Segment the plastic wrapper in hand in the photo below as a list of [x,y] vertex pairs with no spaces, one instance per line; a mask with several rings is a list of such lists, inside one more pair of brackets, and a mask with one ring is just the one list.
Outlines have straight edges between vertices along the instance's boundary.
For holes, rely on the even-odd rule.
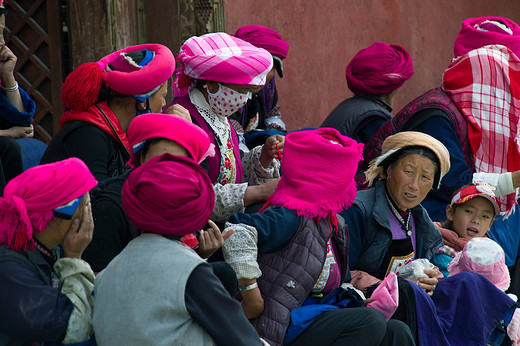
[[419,280],[421,278],[428,278],[428,275],[424,273],[424,269],[434,269],[434,265],[430,261],[426,259],[416,259],[406,264],[400,268],[396,273],[399,277],[410,280],[415,281]]

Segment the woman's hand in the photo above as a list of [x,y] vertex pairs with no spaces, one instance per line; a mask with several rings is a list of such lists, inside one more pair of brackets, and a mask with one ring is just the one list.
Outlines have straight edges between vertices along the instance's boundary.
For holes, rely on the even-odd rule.
[[234,230],[229,230],[224,234],[222,234],[217,225],[213,221],[209,220],[208,222],[210,226],[206,231],[201,230],[198,240],[199,242],[199,246],[196,250],[200,257],[204,258],[208,258],[217,250],[223,245],[225,240],[235,232]]
[[66,257],[76,258],[81,259],[82,254],[91,241],[93,235],[94,225],[90,201],[83,208],[83,217],[79,216],[74,218],[67,234],[65,237],[63,245],[65,256]]
[[192,122],[192,120],[189,111],[184,107],[178,104],[174,104],[163,111],[163,113],[164,113],[176,116],[186,120],[190,122]]
[[13,87],[16,82],[14,78],[14,70],[17,60],[16,56],[6,45],[0,47],[0,76],[3,88]]
[[419,287],[423,288],[429,296],[432,296],[438,282],[437,273],[434,269],[425,269],[424,272],[429,277],[427,278],[421,278],[417,281],[417,285],[418,283]]
[[32,124],[29,126],[25,127],[19,126],[15,126],[5,130],[0,130],[0,136],[10,137],[11,138],[15,139],[26,138],[30,138],[34,136],[34,128]]
[[248,186],[246,189],[244,196],[244,206],[246,207],[256,203],[264,203],[267,199],[275,190],[280,178],[275,178],[277,179],[272,179],[260,185]]
[[269,167],[273,159],[281,159],[279,152],[283,155],[283,149],[285,141],[285,137],[281,135],[275,135],[268,137],[265,143],[262,147],[260,159],[262,166],[265,168]]

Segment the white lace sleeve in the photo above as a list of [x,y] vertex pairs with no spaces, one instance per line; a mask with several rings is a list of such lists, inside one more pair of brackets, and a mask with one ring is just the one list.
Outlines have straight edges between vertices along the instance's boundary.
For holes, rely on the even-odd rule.
[[222,185],[218,183],[214,185],[215,197],[215,205],[210,219],[218,223],[226,222],[233,214],[244,211],[244,196],[248,185],[247,183],[239,184],[232,184]]
[[262,146],[258,146],[254,148],[242,158],[243,170],[243,181],[248,182],[251,186],[255,185],[259,185],[264,183],[268,180],[280,177],[280,164],[278,160],[274,159],[269,167],[265,168],[262,165],[260,161],[261,151]]
[[74,306],[72,313],[69,319],[66,335],[61,343],[66,344],[81,342],[88,340],[93,331],[91,322],[94,305],[94,298],[92,294],[94,287],[95,276],[91,268],[88,263],[82,260],[74,258],[60,258],[54,265],[54,269],[60,278],[60,282],[59,286],[60,292],[69,298]]
[[257,256],[258,250],[257,246],[258,236],[257,231],[255,227],[243,224],[233,224],[227,223],[224,232],[225,232],[233,228],[236,232],[226,239],[222,248],[225,261],[235,270],[238,279],[255,279],[261,276],[261,272],[257,260]]

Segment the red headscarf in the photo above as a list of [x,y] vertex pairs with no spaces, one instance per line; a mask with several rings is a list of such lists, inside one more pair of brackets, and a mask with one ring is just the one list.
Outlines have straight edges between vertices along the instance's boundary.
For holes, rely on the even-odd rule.
[[168,236],[182,236],[199,231],[207,222],[214,208],[215,198],[212,184],[205,170],[200,167],[196,162],[189,158],[167,154],[163,154],[150,160],[133,170],[124,184],[122,192],[122,200],[124,209],[133,224],[140,230]]
[[354,178],[358,163],[362,158],[363,145],[348,137],[341,135],[336,129],[328,128],[319,128],[311,131],[307,130],[289,133],[286,137],[282,162],[282,170],[283,174],[273,194],[269,198],[264,208],[270,205],[278,205],[297,211],[297,214],[311,218],[332,216],[335,220],[336,214],[349,207],[356,196],[356,185]]
[[281,38],[280,34],[274,30],[264,26],[258,25],[247,25],[240,28],[235,32],[234,36],[250,43],[256,47],[259,47],[264,49],[274,55],[279,57],[284,60],[287,56],[289,48],[289,44]]
[[412,61],[409,53],[402,47],[398,45],[391,45],[380,42],[376,42],[369,47],[364,49],[357,53],[347,66],[346,73],[346,78],[349,89],[354,93],[358,95],[375,95],[388,94],[402,86],[414,73]]
[[33,241],[33,232],[42,231],[53,217],[53,210],[83,195],[98,184],[84,162],[77,158],[70,158],[65,160],[33,167],[24,172],[10,181],[5,188],[3,197],[0,197],[0,244],[6,244],[17,252],[30,241]]
[[463,56],[470,51],[476,49],[489,45],[496,44],[505,45],[520,58],[520,27],[510,19],[502,17],[480,17],[476,18],[470,18],[464,21],[455,41],[454,48],[455,57]]

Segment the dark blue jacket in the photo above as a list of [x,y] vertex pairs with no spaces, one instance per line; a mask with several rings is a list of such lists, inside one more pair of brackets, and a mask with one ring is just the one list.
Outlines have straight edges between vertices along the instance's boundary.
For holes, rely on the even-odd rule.
[[341,134],[352,138],[361,143],[366,143],[371,136],[389,119],[392,117],[391,108],[374,96],[364,96],[357,95],[342,102],[329,114],[320,127],[331,127],[337,129]]
[[52,286],[52,266],[37,249],[28,249],[19,253],[9,249],[4,245],[0,245],[0,345],[26,345],[31,341],[54,343],[59,343],[65,337],[70,316],[74,307],[72,302],[57,289]]
[[[358,192],[352,206],[340,214],[348,225],[349,239],[349,264],[350,270],[362,270],[373,276],[379,268],[392,241],[392,234],[390,228],[389,215],[390,211],[386,197],[385,181],[381,180],[376,183],[374,188]],[[418,205],[412,209],[416,233],[416,258],[425,258],[431,261],[436,251],[442,244],[442,236],[433,224],[426,211],[422,206]]]

